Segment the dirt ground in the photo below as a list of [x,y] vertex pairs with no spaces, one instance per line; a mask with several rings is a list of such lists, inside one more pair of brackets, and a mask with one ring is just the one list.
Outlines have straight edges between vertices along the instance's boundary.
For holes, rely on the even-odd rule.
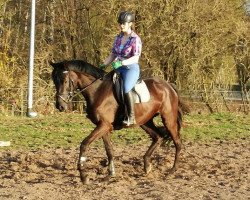
[[239,200],[250,199],[250,143],[249,139],[243,139],[239,140],[219,140],[211,142],[184,142],[181,157],[181,161],[179,170],[173,174],[169,175],[168,170],[173,163],[174,153],[173,145],[162,147],[156,152],[153,158],[153,168],[151,173],[147,177],[143,173],[143,161],[142,157],[146,150],[148,144],[142,144],[122,146],[115,146],[116,162],[116,177],[106,180],[107,168],[105,166],[106,158],[103,148],[92,147],[88,152],[88,166],[92,180],[90,185],[82,185],[76,168],[76,164],[78,153],[78,149],[49,149],[34,151],[7,151],[3,148],[0,149],[0,199],[3,200],[9,199],[14,200],[19,199],[36,200],[40,199],[49,200],[83,199],[90,200],[94,199],[111,200],[154,200],[190,199],[195,200],[201,199],[206,200],[212,199]]

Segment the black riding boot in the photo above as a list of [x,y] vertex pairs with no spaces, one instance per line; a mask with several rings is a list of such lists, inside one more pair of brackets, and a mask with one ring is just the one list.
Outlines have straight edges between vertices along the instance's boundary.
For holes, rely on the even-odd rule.
[[124,97],[125,103],[127,110],[127,120],[126,118],[123,122],[126,126],[130,126],[131,125],[136,124],[134,113],[134,101],[132,93],[132,91],[127,92],[129,93],[125,93]]

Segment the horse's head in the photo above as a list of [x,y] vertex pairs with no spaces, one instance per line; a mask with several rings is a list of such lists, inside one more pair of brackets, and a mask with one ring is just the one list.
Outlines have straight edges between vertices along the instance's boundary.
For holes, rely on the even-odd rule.
[[70,110],[72,106],[72,102],[71,101],[73,97],[74,92],[77,87],[76,81],[77,77],[76,73],[72,71],[70,71],[65,62],[61,62],[57,63],[50,62],[50,64],[53,68],[52,74],[52,78],[55,85],[56,91],[55,100],[56,98],[56,108],[60,111],[65,111]]
[[52,78],[56,88],[56,108],[60,110],[61,111],[68,110],[71,108],[72,104],[71,100],[72,100],[74,92],[77,89],[81,89],[86,88],[86,86],[90,85],[97,80],[103,77],[106,73],[105,71],[92,65],[91,64],[81,60],[73,60],[69,61],[65,61],[57,63],[50,62],[50,64],[53,68],[52,74]]

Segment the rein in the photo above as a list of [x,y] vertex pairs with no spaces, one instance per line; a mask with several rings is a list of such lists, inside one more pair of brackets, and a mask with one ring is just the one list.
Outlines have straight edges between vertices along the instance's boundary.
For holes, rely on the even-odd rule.
[[[79,91],[75,92],[74,91],[70,91],[68,94],[67,98],[66,100],[63,96],[62,97],[63,93],[62,94],[58,94],[57,96],[62,99],[65,103],[68,103],[76,96],[87,89],[93,84],[97,81],[102,79],[113,71],[113,70],[109,72],[108,73],[101,77],[96,79],[86,86]],[[74,81],[69,77],[70,83],[72,83],[73,86],[74,84],[73,85]],[[65,71],[62,73],[69,73],[69,71]]]

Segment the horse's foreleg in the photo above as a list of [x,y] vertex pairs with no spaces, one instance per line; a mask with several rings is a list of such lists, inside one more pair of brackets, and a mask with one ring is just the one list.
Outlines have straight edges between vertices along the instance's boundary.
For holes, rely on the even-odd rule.
[[85,138],[82,142],[80,146],[80,151],[78,163],[78,169],[80,173],[80,177],[83,183],[88,184],[89,180],[88,176],[84,168],[85,164],[86,164],[87,158],[85,154],[88,147],[92,142],[101,137],[102,137],[110,131],[109,127],[104,124],[99,124],[91,133],[90,135]]
[[108,167],[109,175],[111,176],[115,176],[115,170],[113,156],[113,149],[112,144],[110,138],[110,134],[107,134],[102,137],[105,147],[106,152],[108,159]]
[[147,132],[151,138],[152,140],[152,142],[149,148],[145,154],[144,157],[144,170],[147,175],[151,170],[152,166],[150,157],[156,149],[156,148],[160,146],[163,140],[162,136],[161,138],[157,129],[153,123],[153,121],[150,121],[140,127]]

